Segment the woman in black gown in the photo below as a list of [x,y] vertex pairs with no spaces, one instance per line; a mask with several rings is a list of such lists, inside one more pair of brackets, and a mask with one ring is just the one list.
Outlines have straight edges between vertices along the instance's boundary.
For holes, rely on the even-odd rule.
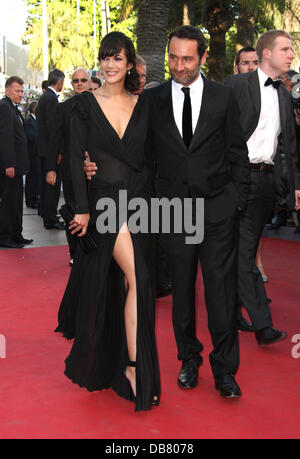
[[[76,202],[75,216],[70,225],[73,234],[82,237],[88,231],[97,243],[97,249],[88,254],[79,247],[59,312],[57,331],[62,332],[64,337],[75,340],[66,362],[65,374],[75,383],[91,391],[112,388],[122,397],[134,401],[136,410],[145,410],[159,404],[160,394],[160,381],[155,334],[155,235],[142,233],[133,234],[129,231],[126,220],[117,214],[117,231],[101,234],[97,229],[97,219],[102,212],[96,208],[100,198],[112,198],[118,213],[119,190],[126,190],[128,199],[139,196],[149,202],[153,194],[150,178],[145,165],[144,149],[148,120],[148,104],[142,95],[138,97],[131,94],[138,84],[138,76],[135,67],[135,53],[132,41],[120,32],[112,32],[102,40],[99,52],[99,59],[106,84],[93,93],[87,92],[74,97],[71,134],[72,140],[71,170]],[[83,166],[84,154],[86,150],[99,169],[87,187]]]

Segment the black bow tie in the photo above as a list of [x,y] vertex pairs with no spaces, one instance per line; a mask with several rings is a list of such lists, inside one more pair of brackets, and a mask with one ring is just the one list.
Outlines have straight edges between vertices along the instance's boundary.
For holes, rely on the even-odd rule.
[[278,89],[281,83],[281,80],[273,80],[269,77],[266,81],[264,85],[266,86],[273,85],[274,88],[277,89]]

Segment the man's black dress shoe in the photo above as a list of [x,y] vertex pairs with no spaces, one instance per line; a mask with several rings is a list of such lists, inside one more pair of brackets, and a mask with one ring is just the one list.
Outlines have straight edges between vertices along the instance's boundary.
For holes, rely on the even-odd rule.
[[280,331],[275,329],[271,327],[267,327],[263,329],[255,332],[256,339],[258,344],[261,345],[265,345],[274,343],[278,341],[284,340],[287,336],[287,333],[284,331]]
[[13,241],[19,244],[27,245],[32,243],[33,241],[33,239],[27,239],[23,237],[15,239],[13,239]]
[[202,358],[203,357],[199,356],[196,358],[191,358],[193,359],[183,361],[181,370],[180,371],[178,379],[178,384],[180,388],[185,389],[190,389],[196,387],[198,383],[198,369],[199,367],[202,363]]
[[215,379],[215,387],[219,392],[220,390],[220,395],[225,398],[237,398],[241,396],[241,391],[233,376],[233,375],[228,374]]
[[61,222],[59,222],[49,225],[45,225],[46,230],[47,229],[50,229],[65,230],[66,228],[65,224]]
[[16,249],[14,248],[23,248],[24,246],[23,244],[15,242],[12,240],[8,240],[0,242],[0,247]]
[[238,318],[237,327],[238,325],[238,330],[243,331],[250,332],[254,332],[254,328],[252,324],[246,320],[243,316],[241,316]]

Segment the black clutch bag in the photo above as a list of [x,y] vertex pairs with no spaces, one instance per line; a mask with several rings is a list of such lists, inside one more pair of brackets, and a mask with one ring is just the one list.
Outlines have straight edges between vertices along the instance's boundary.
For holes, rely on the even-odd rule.
[[[82,249],[87,253],[91,252],[97,249],[98,247],[96,242],[92,236],[88,231],[84,236],[80,237],[76,236]],[[75,212],[75,210],[71,204],[64,204],[59,210],[59,212],[64,221],[67,227],[70,223],[74,218]]]

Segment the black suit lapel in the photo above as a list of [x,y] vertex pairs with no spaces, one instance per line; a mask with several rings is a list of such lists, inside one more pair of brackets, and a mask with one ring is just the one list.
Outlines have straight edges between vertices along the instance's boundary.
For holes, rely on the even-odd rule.
[[25,121],[19,109],[15,106],[10,98],[6,96],[6,98],[8,101],[10,106],[14,113],[19,124],[24,128],[25,128]]
[[280,116],[281,132],[284,130],[286,121],[287,110],[286,103],[286,98],[285,89],[281,84],[278,89],[278,93],[279,109]]
[[248,76],[249,74],[248,80],[250,97],[254,104],[257,114],[258,120],[260,115],[261,107],[261,97],[260,88],[257,70],[253,72],[249,72]]
[[179,148],[175,151],[185,157],[187,151],[186,146],[180,133],[178,129],[175,121],[173,108],[172,97],[172,85],[171,81],[167,82],[161,90],[158,102],[158,108],[160,115],[164,121],[164,125],[167,132],[171,133],[175,136],[176,140],[181,148]]

